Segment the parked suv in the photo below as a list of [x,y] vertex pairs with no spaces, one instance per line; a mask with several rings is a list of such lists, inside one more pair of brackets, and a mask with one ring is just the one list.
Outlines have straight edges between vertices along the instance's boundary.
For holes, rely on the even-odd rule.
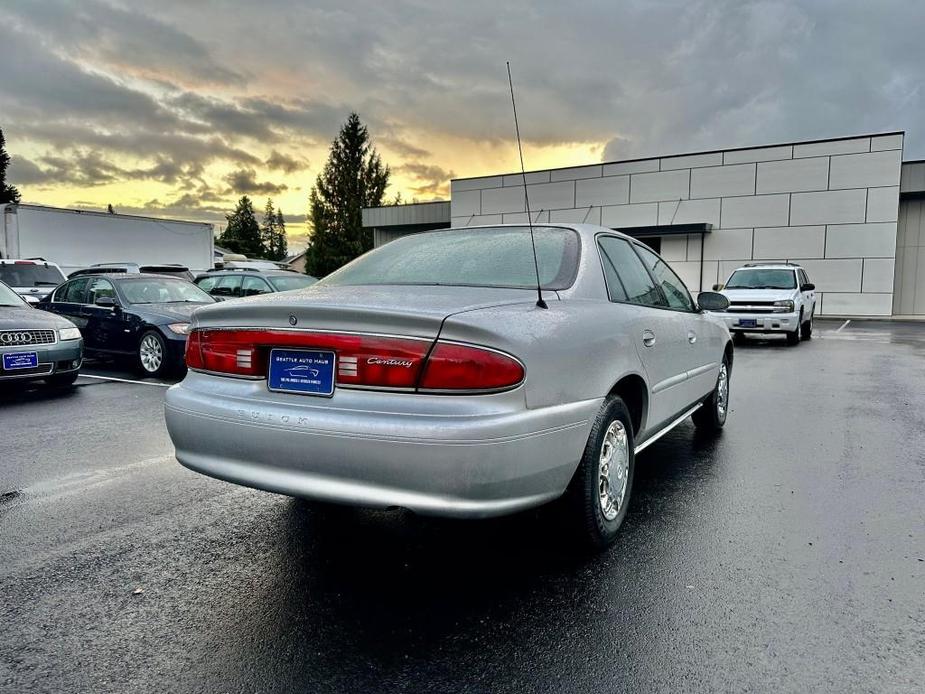
[[0,259],[0,280],[10,287],[26,301],[33,304],[38,302],[47,296],[57,286],[66,280],[64,275],[57,264],[40,259]]
[[802,339],[807,340],[811,338],[814,313],[816,304],[815,285],[811,283],[804,269],[797,265],[788,263],[769,263],[765,264],[748,264],[735,270],[724,285],[715,285],[714,289],[721,292],[729,299],[730,305],[725,313],[726,325],[735,338],[742,339],[746,333],[782,333],[786,335],[788,344],[795,345]]

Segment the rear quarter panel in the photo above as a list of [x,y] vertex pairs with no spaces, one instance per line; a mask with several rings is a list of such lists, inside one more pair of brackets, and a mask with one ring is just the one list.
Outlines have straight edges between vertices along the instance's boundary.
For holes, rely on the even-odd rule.
[[613,303],[588,300],[548,301],[548,309],[537,308],[533,302],[468,311],[447,317],[440,334],[441,339],[454,340],[488,346],[508,352],[522,361],[526,368],[525,395],[528,409],[605,397],[617,380],[628,374],[637,374],[646,379],[638,354],[626,326],[612,319]]

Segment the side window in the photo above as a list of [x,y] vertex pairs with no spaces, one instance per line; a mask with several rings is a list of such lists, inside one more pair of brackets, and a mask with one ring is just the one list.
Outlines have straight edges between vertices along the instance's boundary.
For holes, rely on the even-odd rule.
[[272,291],[271,289],[265,280],[259,277],[251,276],[246,276],[243,280],[243,296],[251,296],[268,293]]
[[95,304],[100,297],[106,297],[115,298],[115,293],[113,285],[108,280],[101,278],[94,278],[90,280],[87,290],[87,296],[86,303],[91,304]]
[[207,276],[197,281],[196,283],[199,288],[208,293],[212,290],[216,282],[217,277],[213,276]]
[[67,283],[58,289],[55,294],[54,300],[58,302],[75,303],[85,303],[86,289],[89,282],[89,278],[80,278]]
[[241,275],[230,275],[224,275],[218,278],[211,293],[216,296],[231,298],[241,296],[241,283],[242,279]]
[[679,310],[694,311],[695,307],[692,299],[685,285],[664,260],[644,246],[636,244],[636,248],[645,264],[652,273],[661,288],[670,307]]
[[[599,239],[599,246],[608,282],[608,290],[612,301],[624,301],[636,304],[664,307],[665,302],[641,261],[627,241],[616,237],[604,236]],[[617,287],[612,287],[612,276],[618,280]]]

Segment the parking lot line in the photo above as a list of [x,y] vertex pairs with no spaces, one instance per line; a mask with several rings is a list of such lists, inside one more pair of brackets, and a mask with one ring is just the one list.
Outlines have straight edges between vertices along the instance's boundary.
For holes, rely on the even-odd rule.
[[851,320],[849,319],[844,322],[835,332],[837,333],[842,331],[845,327],[847,327]]
[[86,374],[80,374],[80,378],[88,378],[109,381],[142,385],[152,386],[165,388],[169,388],[171,384],[144,381],[111,377]]

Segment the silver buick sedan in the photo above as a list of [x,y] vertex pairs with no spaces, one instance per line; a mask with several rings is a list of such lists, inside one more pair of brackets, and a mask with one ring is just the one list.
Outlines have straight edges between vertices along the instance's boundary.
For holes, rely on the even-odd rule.
[[180,463],[193,470],[235,483],[308,499],[370,507],[402,507],[427,515],[483,517],[510,513],[556,500],[581,539],[598,548],[612,541],[625,516],[631,495],[636,454],[690,415],[698,428],[714,432],[726,423],[734,346],[722,319],[710,313],[727,307],[725,296],[704,291],[696,303],[672,269],[648,247],[625,235],[595,225],[545,225],[530,228],[510,225],[443,230],[407,236],[368,253],[305,290],[230,301],[195,311],[187,348],[188,376],[166,393],[166,420]]

